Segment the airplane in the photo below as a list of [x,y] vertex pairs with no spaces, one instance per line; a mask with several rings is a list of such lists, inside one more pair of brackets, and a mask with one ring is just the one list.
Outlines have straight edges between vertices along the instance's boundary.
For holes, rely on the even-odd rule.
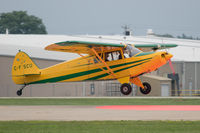
[[88,81],[97,80],[117,80],[121,83],[120,90],[123,95],[129,95],[132,91],[131,83],[137,85],[140,89],[141,93],[146,95],[151,92],[151,85],[146,82],[142,83],[139,77],[144,74],[149,73],[156,70],[160,67],[168,62],[173,55],[165,51],[161,51],[157,52],[156,49],[161,49],[172,48],[178,46],[175,44],[125,44],[121,43],[117,44],[113,43],[91,42],[83,41],[75,41],[67,41],[55,43],[49,45],[45,47],[45,50],[76,53],[80,55],[79,58],[57,64],[44,69],[40,69],[31,59],[25,52],[19,51],[16,55],[13,62],[12,71],[12,78],[14,83],[23,85],[17,92],[17,96],[21,96],[23,90],[26,85],[47,83],[62,82]]

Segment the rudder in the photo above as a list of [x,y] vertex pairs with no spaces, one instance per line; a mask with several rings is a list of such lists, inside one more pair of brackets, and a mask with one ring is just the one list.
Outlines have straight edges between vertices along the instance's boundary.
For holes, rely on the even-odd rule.
[[24,84],[22,83],[24,78],[26,77],[24,76],[33,75],[40,75],[40,70],[37,66],[25,52],[21,51],[19,51],[16,55],[13,62],[12,69],[12,73],[13,81],[17,84]]

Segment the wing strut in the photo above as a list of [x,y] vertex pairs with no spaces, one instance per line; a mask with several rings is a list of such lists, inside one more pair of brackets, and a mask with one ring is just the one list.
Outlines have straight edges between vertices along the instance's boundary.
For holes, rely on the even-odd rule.
[[107,73],[110,74],[115,78],[117,77],[115,76],[113,70],[112,72],[112,68],[111,70],[110,68],[106,63],[98,54],[95,50],[96,49],[92,48],[91,49],[99,60],[104,64],[109,71],[111,73]]
[[77,54],[84,58],[86,57],[81,54],[81,53],[77,52]]

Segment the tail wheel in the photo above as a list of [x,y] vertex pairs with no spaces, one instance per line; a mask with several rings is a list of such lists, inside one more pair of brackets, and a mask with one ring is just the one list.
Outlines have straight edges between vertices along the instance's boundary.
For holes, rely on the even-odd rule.
[[125,83],[121,85],[120,89],[121,93],[125,95],[129,95],[132,91],[132,88],[130,84],[126,83]]
[[25,84],[15,93],[19,96],[21,96],[23,92],[22,93],[23,90],[26,86],[26,84]]
[[143,84],[144,88],[141,88],[140,86],[140,91],[141,93],[146,95],[150,93],[151,91],[151,85],[149,83],[145,82]]
[[18,96],[21,96],[22,94],[22,90],[18,90],[17,93]]

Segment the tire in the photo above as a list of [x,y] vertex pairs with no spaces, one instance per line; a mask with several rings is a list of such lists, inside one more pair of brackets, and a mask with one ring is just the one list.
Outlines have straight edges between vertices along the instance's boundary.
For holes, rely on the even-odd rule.
[[18,96],[21,96],[22,94],[22,90],[18,90],[17,93]]
[[121,93],[125,95],[129,95],[132,91],[132,88],[130,84],[126,83],[125,83],[121,85],[120,89]]
[[140,87],[140,91],[141,93],[146,95],[150,93],[151,91],[151,85],[149,83],[145,82],[143,83],[144,89]]

